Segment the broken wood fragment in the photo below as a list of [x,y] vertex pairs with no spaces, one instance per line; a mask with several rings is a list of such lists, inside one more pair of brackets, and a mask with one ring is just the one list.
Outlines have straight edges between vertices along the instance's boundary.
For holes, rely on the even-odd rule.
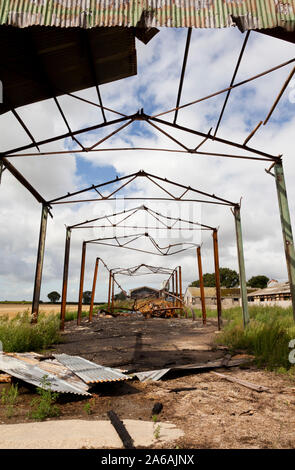
[[239,379],[235,377],[227,375],[212,371],[211,374],[213,374],[220,377],[225,379],[226,380],[231,382],[236,383],[252,390],[259,392],[264,392],[262,391],[268,392],[270,391],[269,388],[268,388],[264,386],[254,384],[254,383]]
[[119,418],[117,414],[112,410],[111,410],[107,412],[107,414],[110,420],[121,440],[123,444],[126,449],[131,449],[135,448],[133,442],[133,440],[130,435],[128,431],[123,423]]

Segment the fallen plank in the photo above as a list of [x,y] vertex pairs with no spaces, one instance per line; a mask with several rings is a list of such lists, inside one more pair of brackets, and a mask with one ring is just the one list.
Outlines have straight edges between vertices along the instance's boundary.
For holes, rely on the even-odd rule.
[[113,411],[111,410],[107,412],[109,418],[111,422],[119,436],[122,441],[123,444],[126,449],[134,449],[133,439],[131,437],[128,431],[123,423],[119,418],[117,414]]
[[170,371],[175,371],[179,370],[190,371],[190,370],[198,372],[206,371],[211,369],[227,367],[233,367],[248,363],[253,358],[245,357],[237,359],[231,359],[227,356],[220,360],[212,361],[206,363],[182,365],[164,369],[147,371],[141,372],[136,372],[130,375],[137,377],[142,382],[150,380],[156,381],[161,379],[163,377]]
[[239,379],[235,377],[219,373],[212,371],[211,373],[224,379],[231,382],[236,383],[245,387],[253,390],[259,392],[268,392],[270,391],[269,388],[268,388],[264,386],[254,384],[254,383]]

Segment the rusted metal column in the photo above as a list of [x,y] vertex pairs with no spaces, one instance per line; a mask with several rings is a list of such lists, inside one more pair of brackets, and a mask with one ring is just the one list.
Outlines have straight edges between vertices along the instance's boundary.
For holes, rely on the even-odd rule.
[[241,223],[240,206],[235,206],[233,211],[235,219],[236,235],[238,256],[239,270],[240,287],[242,307],[243,316],[243,320],[244,328],[248,324],[250,319],[249,316],[248,305],[247,292],[246,279],[245,266],[243,246],[242,233]]
[[82,247],[81,265],[80,278],[79,297],[78,306],[77,325],[80,325],[81,321],[82,311],[83,288],[84,282],[85,265],[86,251],[86,242],[83,242]]
[[[173,271],[172,278],[172,294],[175,295],[174,288],[174,273]],[[175,305],[175,299],[173,296],[173,305]]]
[[222,312],[221,297],[220,282],[219,261],[218,242],[217,229],[213,229],[213,239],[214,257],[215,273],[216,295],[217,306],[218,326],[218,330],[220,330],[222,325]]
[[89,321],[92,321],[93,313],[93,308],[95,293],[97,277],[98,266],[99,262],[99,258],[96,258],[94,273],[92,290],[90,307],[89,312]]
[[108,295],[108,311],[110,311],[111,294],[111,290],[112,280],[111,270],[110,269],[109,276],[109,280]]
[[38,248],[37,257],[35,276],[33,297],[32,306],[32,316],[31,323],[37,323],[39,308],[40,295],[42,276],[43,265],[45,248],[45,244],[47,224],[48,214],[48,208],[44,203],[42,206],[40,227]]
[[[181,300],[183,300],[182,297],[182,273],[181,266],[178,267],[179,273],[179,296]],[[185,312],[185,318],[189,317],[188,316],[187,309]],[[179,302],[179,306],[182,307],[183,305],[183,303],[181,302]]]
[[61,309],[60,320],[60,329],[64,331],[65,321],[66,308],[67,290],[68,281],[69,259],[70,252],[71,234],[71,228],[67,227],[66,230],[65,250],[64,259],[63,280],[62,293]]
[[[175,272],[175,286],[176,294],[177,298],[179,296],[178,291],[178,272],[176,267]],[[179,302],[176,298],[176,307],[179,307]]]
[[114,310],[114,283],[115,285],[114,280],[114,274],[112,274],[112,294],[111,307],[111,311],[113,314]]
[[0,159],[0,185],[2,180],[2,175],[5,169],[5,167],[3,163],[2,159]]
[[282,161],[275,163],[274,168],[277,192],[281,223],[284,245],[287,268],[288,273],[288,277],[290,285],[290,289],[294,321],[295,321],[295,262],[294,243],[293,238],[291,221],[288,202],[286,187],[283,168]]
[[203,277],[202,267],[201,252],[201,248],[199,247],[197,247],[197,254],[198,266],[199,278],[200,292],[201,296],[202,316],[203,324],[206,325],[206,312],[205,295]]

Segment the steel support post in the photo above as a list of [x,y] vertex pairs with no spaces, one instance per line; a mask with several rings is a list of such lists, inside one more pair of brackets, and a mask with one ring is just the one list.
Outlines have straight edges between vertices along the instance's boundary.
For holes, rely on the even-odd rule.
[[287,194],[282,161],[275,163],[274,168],[277,192],[281,223],[284,245],[287,268],[290,287],[291,298],[292,302],[293,316],[295,322],[295,260],[294,245],[290,215]]
[[[177,298],[179,296],[178,289],[178,272],[176,267],[175,272],[175,284],[176,294]],[[176,299],[176,307],[179,307],[179,301],[180,300]]]
[[63,276],[62,295],[61,307],[60,322],[60,329],[64,331],[65,321],[66,308],[67,292],[68,281],[69,261],[70,252],[71,234],[71,230],[68,226],[66,229],[65,247],[64,262]]
[[5,167],[3,163],[2,159],[0,159],[0,185],[2,180],[2,175],[5,169]]
[[109,276],[109,280],[108,295],[108,311],[110,311],[111,294],[111,290],[112,280],[111,270],[110,269]]
[[115,285],[114,280],[114,274],[112,274],[112,293],[111,300],[112,298],[111,303],[111,311],[113,314],[114,310],[114,283]]
[[[174,273],[173,271],[172,278],[172,294],[175,295],[174,286]],[[175,305],[175,299],[173,296],[173,305]]]
[[99,262],[99,258],[96,258],[95,266],[94,270],[93,283],[92,290],[90,307],[89,312],[89,322],[93,321],[92,320],[93,314],[93,308],[95,293],[97,277],[98,266]]
[[[178,267],[179,273],[179,296],[182,301],[182,273],[181,266]],[[185,317],[187,318],[188,316],[187,309],[185,312]],[[179,302],[179,306],[181,307],[183,306],[182,302]]]
[[45,247],[46,234],[48,214],[48,208],[44,203],[42,206],[40,227],[38,248],[37,257],[35,276],[34,287],[33,299],[32,304],[32,318],[31,323],[37,323],[38,318],[39,306],[42,275]]
[[80,278],[79,296],[78,305],[77,325],[80,325],[81,321],[82,311],[83,288],[84,282],[85,265],[86,251],[86,242],[83,242],[82,247],[81,265]]
[[222,325],[222,310],[221,297],[220,280],[219,261],[218,242],[217,229],[213,229],[213,239],[214,259],[215,273],[216,295],[217,308],[218,324],[218,330],[220,330]]
[[206,325],[206,312],[205,295],[203,277],[202,267],[201,252],[201,248],[199,247],[197,247],[197,254],[198,266],[199,278],[200,292],[201,300],[202,312],[202,316],[203,324]]
[[244,255],[242,234],[241,221],[240,206],[235,206],[233,211],[235,219],[236,236],[237,246],[238,259],[239,269],[240,287],[242,307],[243,319],[244,328],[248,324],[250,319],[249,316],[248,305],[247,292],[246,279],[245,266]]

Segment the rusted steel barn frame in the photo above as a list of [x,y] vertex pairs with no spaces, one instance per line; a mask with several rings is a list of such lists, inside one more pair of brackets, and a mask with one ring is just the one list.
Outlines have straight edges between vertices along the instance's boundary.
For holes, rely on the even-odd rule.
[[72,133],[68,132],[55,137],[53,137],[39,141],[35,144],[36,143],[29,144],[10,150],[6,151],[1,154],[4,156],[8,156],[11,154],[32,148],[36,146],[40,146],[46,144],[59,141],[70,137],[78,135],[98,129],[126,121],[131,119],[134,115],[123,117],[115,119],[114,120],[105,122],[84,128],[78,130],[72,131]]
[[289,60],[255,75],[224,89],[218,91],[206,96],[185,104],[154,115],[152,117],[158,117],[175,111],[193,105],[211,98],[228,91],[234,88],[236,88],[250,82],[259,78],[275,71],[290,64],[295,62],[295,58]]
[[118,115],[125,117],[127,117],[127,115],[123,113],[117,111],[105,106],[103,106],[92,101],[78,96],[73,94],[74,93],[66,92],[68,93],[63,93],[66,95],[81,101],[94,106]]
[[204,325],[206,325],[206,311],[205,294],[204,290],[203,273],[202,268],[201,251],[201,247],[197,247],[197,252],[198,270],[199,274],[200,294],[201,299],[202,315],[202,320]]
[[[173,270],[172,277],[172,290],[171,288],[172,292],[173,296],[174,296],[175,295],[175,291],[174,282],[175,273]],[[175,305],[175,298],[173,297],[173,301],[173,305]]]
[[242,58],[249,38],[250,32],[250,30],[248,30],[245,37],[238,59],[234,71],[230,84],[230,88],[227,93],[224,101],[223,105],[214,133],[214,137],[215,137],[219,128],[225,109],[232,89],[231,87],[233,86]]
[[[186,69],[187,61],[189,50],[191,38],[192,30],[191,26],[187,32],[187,36],[183,61],[182,69],[180,79],[178,91],[176,104],[176,108],[179,106],[182,92],[184,77]],[[178,114],[178,109],[176,109],[174,117],[174,121],[172,122],[176,123]]]
[[233,208],[233,213],[235,220],[236,235],[237,247],[238,259],[239,269],[240,287],[242,307],[243,316],[243,320],[244,328],[250,321],[248,307],[247,290],[246,280],[245,265],[243,245],[242,233],[241,220],[240,207],[239,205]]
[[295,261],[294,242],[288,201],[283,167],[282,161],[274,163],[274,173],[276,184],[277,193],[278,201],[281,223],[284,246],[290,289],[292,304],[294,322],[295,320]]
[[35,274],[34,287],[32,306],[32,316],[31,323],[37,323],[38,316],[39,310],[39,305],[41,285],[43,264],[44,259],[45,245],[46,235],[47,221],[49,210],[47,205],[43,204],[42,206],[40,227],[38,248]]
[[[163,125],[167,125],[167,126],[199,136],[204,138],[208,136],[208,139],[213,141],[242,149],[247,151],[267,158],[271,161],[278,161],[280,157],[271,155],[265,152],[246,146],[242,144],[215,136],[215,137],[210,134],[205,134],[205,133],[176,124],[154,117],[146,116],[147,121],[152,120],[150,121],[155,121]],[[194,153],[194,151],[191,152]]]
[[[219,263],[219,259],[218,240],[217,229],[213,229],[213,241],[214,257],[215,273],[216,295],[217,308],[218,326],[218,330],[220,330],[222,326],[222,310],[221,297],[220,278]],[[241,290],[242,288],[242,282],[241,284]]]
[[112,288],[111,303],[111,311],[113,314],[114,310],[114,292],[115,276],[112,272]]
[[134,147],[106,148],[102,148],[90,150],[83,149],[76,150],[54,151],[49,152],[10,154],[9,157],[32,157],[64,155],[69,155],[77,153],[79,154],[86,153],[96,152],[121,151],[148,151],[161,152],[182,153],[192,155],[197,155],[219,157],[239,159],[244,159],[258,161],[269,161],[269,158],[256,157],[252,157],[244,155],[239,155],[204,151],[204,152],[196,150],[208,140],[207,136],[195,149],[182,150],[178,149],[155,148],[141,147]]
[[91,299],[89,311],[89,322],[91,322],[93,317],[93,309],[95,293],[97,278],[98,266],[99,262],[99,258],[97,257],[96,259],[94,271],[93,280],[92,290],[91,295]]
[[[178,277],[178,272],[176,268],[175,270],[175,287],[176,291],[175,293],[176,297],[179,297],[179,293],[178,288],[179,290]],[[179,305],[179,302],[176,298],[176,307],[180,306]]]
[[244,141],[243,145],[246,145],[248,141],[252,138],[260,127],[262,123],[262,121],[260,121],[250,133],[246,138]]
[[[145,170],[141,170],[137,172],[96,185],[93,185],[78,191],[73,192],[57,198],[52,199],[48,204],[55,204],[59,202],[74,196],[118,182],[125,180],[129,178],[130,180],[122,186],[113,192],[109,195],[102,198],[102,200],[108,200],[111,196],[115,194],[123,187],[127,185],[137,178],[142,177],[155,179],[162,182],[167,184],[167,183],[182,189],[187,190],[184,192],[190,191],[194,193],[200,194],[204,196],[209,197],[219,202],[221,202],[225,205],[235,206],[237,204],[233,202],[212,194],[184,185],[168,179],[160,177],[144,171]],[[171,198],[177,201],[183,200],[179,197],[174,196]],[[73,201],[66,201],[71,203],[82,202],[81,201]],[[159,185],[164,192],[165,189]],[[144,199],[142,198],[135,198],[138,199]],[[153,180],[151,181],[156,184]],[[149,199],[154,199],[152,198],[146,198]]]

